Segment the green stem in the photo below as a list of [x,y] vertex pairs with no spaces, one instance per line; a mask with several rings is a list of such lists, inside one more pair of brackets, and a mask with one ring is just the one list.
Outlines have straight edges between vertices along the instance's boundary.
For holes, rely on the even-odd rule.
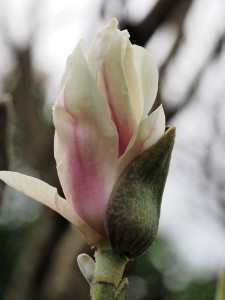
[[116,300],[118,299],[123,300],[128,286],[128,283],[126,279],[122,279],[123,274],[125,266],[127,262],[127,259],[116,253],[110,246],[108,242],[104,241],[98,245],[95,254],[95,267],[93,280],[91,284],[91,300]]
[[216,291],[216,296],[215,300],[224,300],[225,298],[225,270],[224,270],[221,275],[218,281],[217,292]]

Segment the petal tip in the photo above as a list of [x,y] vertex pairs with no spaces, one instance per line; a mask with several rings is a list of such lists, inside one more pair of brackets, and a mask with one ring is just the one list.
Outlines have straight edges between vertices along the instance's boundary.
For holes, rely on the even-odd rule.
[[117,29],[118,24],[118,20],[116,18],[112,18],[108,25],[109,27],[113,29]]

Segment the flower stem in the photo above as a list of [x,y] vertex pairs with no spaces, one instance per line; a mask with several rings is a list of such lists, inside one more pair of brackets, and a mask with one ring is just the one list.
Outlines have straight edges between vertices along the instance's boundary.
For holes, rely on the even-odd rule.
[[91,300],[122,300],[125,298],[125,294],[128,287],[128,283],[127,279],[122,279],[123,274],[125,266],[127,262],[127,259],[116,253],[110,246],[108,242],[104,241],[98,245],[95,254],[95,268],[93,280],[91,284]]

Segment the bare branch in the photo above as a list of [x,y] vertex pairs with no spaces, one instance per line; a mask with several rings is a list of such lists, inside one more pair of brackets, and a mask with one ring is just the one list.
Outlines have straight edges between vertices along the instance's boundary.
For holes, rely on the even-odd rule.
[[179,5],[184,2],[192,2],[192,0],[159,0],[155,6],[141,23],[137,25],[134,25],[129,22],[124,21],[124,24],[121,24],[121,29],[126,28],[129,32],[131,37],[130,38],[131,42],[138,45],[143,46],[144,46],[149,39],[157,29],[168,17],[176,7],[178,5]]

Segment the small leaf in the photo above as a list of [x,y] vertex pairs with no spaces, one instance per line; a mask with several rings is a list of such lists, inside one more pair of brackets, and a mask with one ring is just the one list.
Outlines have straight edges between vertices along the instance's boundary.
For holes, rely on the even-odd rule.
[[81,272],[91,286],[91,284],[92,282],[94,277],[95,263],[94,261],[89,255],[85,254],[80,254],[77,258],[78,265],[80,269]]

